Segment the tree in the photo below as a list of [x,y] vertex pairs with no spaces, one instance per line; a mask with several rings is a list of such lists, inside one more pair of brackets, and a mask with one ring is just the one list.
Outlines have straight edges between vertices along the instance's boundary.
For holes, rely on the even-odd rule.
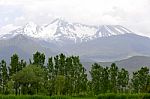
[[109,84],[110,92],[115,93],[117,92],[117,80],[118,72],[118,68],[115,63],[112,63],[110,69],[109,70],[109,74],[110,78],[109,76],[110,82],[110,86]]
[[132,84],[133,92],[137,93],[142,92],[143,93],[144,92],[148,92],[147,88],[150,84],[150,80],[149,69],[146,67],[142,67],[141,69],[136,72],[133,72],[133,76],[131,80]]
[[10,69],[10,76],[11,76],[19,71],[18,67],[19,65],[19,58],[17,54],[13,54],[12,58],[11,56]]
[[[18,72],[22,70],[26,65],[26,62],[22,60],[20,62],[19,60],[19,56],[16,54],[14,54],[11,58],[11,60],[9,70],[9,75],[10,77],[14,75]],[[14,84],[15,91],[16,93],[15,92],[16,96],[18,93],[18,89],[20,86],[20,84],[16,82]]]
[[[56,82],[57,78],[57,77],[61,76],[64,77],[65,81],[63,89],[61,93],[62,94],[76,94],[74,93],[79,94],[81,92],[86,91],[87,78],[87,74],[85,73],[86,71],[85,69],[80,62],[79,57],[73,57],[75,56],[67,57],[63,54],[62,53],[60,54],[55,56],[54,59],[52,57],[48,59],[47,69],[48,73],[49,84],[52,85],[51,89],[49,86],[50,90],[53,89],[57,90],[56,85],[52,83],[52,82]],[[55,85],[55,88],[53,87]]]
[[[147,67],[143,67],[139,70],[135,72],[133,72],[133,77],[129,80],[129,72],[123,68],[119,70],[115,63],[112,63],[110,67],[104,67],[96,63],[93,64],[90,71],[91,77],[90,81],[87,78],[86,70],[82,64],[81,64],[79,56],[66,56],[62,53],[53,57],[48,58],[48,62],[46,66],[45,65],[45,57],[44,53],[36,52],[33,56],[33,62],[30,61],[30,65],[27,65],[26,61],[22,60],[19,60],[19,55],[15,54],[11,57],[10,66],[6,67],[8,66],[4,60],[0,61],[0,94],[5,94],[9,92],[11,94],[31,94],[29,95],[36,94],[57,95],[84,95],[87,93],[91,95],[97,95],[103,93],[124,93],[128,90],[127,89],[132,91],[135,93],[146,93],[150,91],[150,77],[149,68]],[[129,82],[130,80],[131,86],[129,86]]]
[[72,78],[74,82],[73,83],[74,93],[79,94],[81,92],[82,92],[86,91],[87,83],[87,77],[86,70],[80,62],[79,56],[74,56],[70,57],[72,58],[72,63],[73,65],[72,66],[74,67],[70,68],[74,70],[71,70],[71,72]]
[[72,62],[73,64],[73,61],[71,57],[66,57],[66,61],[65,70],[65,83],[64,94],[67,94],[72,95],[74,88],[73,89],[74,81],[75,80],[73,74],[74,69],[72,68],[74,68]]
[[139,81],[138,72],[133,72],[133,76],[131,80],[131,85],[132,83],[131,87],[132,85],[133,91],[134,93],[138,93],[139,91]]
[[53,57],[49,57],[51,58],[48,58],[47,69],[47,81],[45,85],[45,87],[48,91],[49,96],[50,95],[54,94],[55,86],[54,87],[55,83],[55,73],[54,68]]
[[59,56],[57,54],[54,58],[54,65],[55,71],[55,75],[59,75]]
[[65,64],[66,58],[66,56],[65,55],[61,53],[59,56],[59,75],[64,75],[65,71],[65,66],[66,62]]
[[17,71],[19,71],[26,67],[26,61],[22,60],[20,62],[19,60],[18,69]]
[[34,55],[33,53],[33,64],[38,66],[42,66],[43,68],[45,61],[45,57],[44,53],[41,53],[37,51]]
[[125,92],[127,87],[128,87],[129,79],[129,75],[128,71],[123,68],[122,67],[121,71],[118,72],[117,84],[119,92],[121,93]]
[[4,94],[6,90],[6,84],[8,80],[9,76],[8,75],[8,70],[6,64],[6,63],[3,59],[0,63],[0,75],[1,81],[0,79],[1,83],[2,93]]
[[56,95],[62,95],[64,87],[65,81],[65,80],[64,76],[60,75],[57,75],[56,79],[55,77],[55,91]]
[[104,69],[103,67],[102,76],[102,81],[101,85],[103,90],[102,89],[102,93],[107,93],[107,92],[109,89],[109,69],[110,68],[106,67]]
[[[15,83],[20,84],[21,88],[20,89],[22,94],[37,94],[42,91],[40,90],[43,88],[45,79],[44,80],[45,76],[45,71],[40,67],[35,66],[37,65],[30,65],[22,69],[23,70],[18,72],[18,74],[17,72],[15,76],[14,74],[12,78],[14,82],[15,85]],[[18,90],[17,91],[18,93]]]
[[103,81],[102,74],[104,69],[103,68],[103,67],[96,63],[95,62],[92,66],[92,68],[90,72],[92,79],[92,86],[94,94],[97,94],[95,95],[102,93],[102,89],[103,91],[102,86],[102,79]]

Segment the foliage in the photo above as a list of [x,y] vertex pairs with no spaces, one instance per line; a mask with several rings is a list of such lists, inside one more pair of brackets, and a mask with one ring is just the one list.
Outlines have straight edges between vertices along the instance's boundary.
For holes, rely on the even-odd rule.
[[[57,99],[61,99],[70,98],[68,97],[62,97],[62,95],[72,96],[76,96],[72,98],[74,98],[78,99],[77,95],[83,98],[86,96],[94,96],[100,94],[102,94],[97,97],[100,99],[106,98],[107,99],[111,98],[120,99],[126,99],[132,97],[133,99],[136,98],[149,98],[149,94],[136,94],[132,95],[128,93],[149,93],[150,91],[150,77],[149,68],[147,67],[143,67],[137,71],[133,72],[133,75],[131,76],[128,71],[123,68],[120,68],[114,63],[107,67],[101,66],[100,64],[96,63],[93,64],[90,71],[91,77],[90,79],[87,79],[86,69],[84,67],[81,63],[79,57],[80,56],[67,56],[62,53],[53,57],[52,56],[47,59],[47,63],[45,63],[45,57],[44,53],[36,52],[33,56],[33,57],[32,61],[30,58],[30,63],[28,64],[16,54],[12,55],[11,59],[10,60],[10,65],[7,66],[7,64],[5,60],[0,61],[0,94],[24,95],[45,95],[54,96],[50,98]],[[33,97],[28,97],[31,98],[35,98],[35,97],[39,98],[41,96],[35,96]],[[54,95],[59,95],[57,96]]]
[[142,93],[147,92],[149,91],[148,87],[150,86],[150,80],[149,69],[146,67],[142,67],[141,69],[136,72],[133,72],[133,78],[131,79],[133,88],[133,92],[137,93],[142,92]]
[[96,63],[94,65],[93,63],[90,73],[92,78],[91,83],[92,86],[90,87],[91,89],[96,95],[102,93],[109,93],[107,92],[113,93],[117,93],[117,92],[121,93],[125,93],[127,89],[129,82],[129,75],[128,71],[122,68],[120,71],[114,62],[109,69],[109,67],[103,67]]
[[14,84],[18,84],[18,86],[17,86],[19,90],[16,91],[23,93],[21,94],[35,94],[39,92],[40,91],[40,87],[43,87],[45,78],[44,75],[45,77],[45,73],[43,69],[40,68],[42,67],[38,67],[35,65],[30,65],[22,69],[22,71],[20,71],[14,75],[12,77],[13,82],[14,80]]

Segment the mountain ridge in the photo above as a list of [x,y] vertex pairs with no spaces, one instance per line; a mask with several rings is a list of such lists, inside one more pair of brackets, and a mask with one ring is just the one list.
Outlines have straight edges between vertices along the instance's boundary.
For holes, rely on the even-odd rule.
[[56,19],[49,23],[50,24],[40,26],[32,22],[30,22],[23,26],[15,30],[11,31],[10,32],[5,34],[6,35],[1,35],[1,38],[7,38],[11,36],[14,36],[20,34],[26,35],[30,37],[36,38],[48,41],[56,41],[61,42],[65,39],[76,43],[80,42],[84,42],[95,39],[96,38],[103,37],[107,37],[115,35],[119,35],[129,33],[134,33],[128,29],[125,28],[125,27],[118,25],[98,25],[96,26],[92,25],[88,25],[77,23],[71,23],[61,19]]
[[[140,68],[143,67],[148,66],[146,67],[150,68],[150,56],[131,56],[131,57],[123,59],[117,61],[105,62],[97,62],[99,65],[100,63],[100,65],[105,67],[106,66],[110,67],[112,63],[115,63],[120,69],[123,68],[127,69],[130,73],[134,72]],[[88,72],[91,68],[92,64],[94,64],[94,62],[82,62],[85,67],[87,70]]]

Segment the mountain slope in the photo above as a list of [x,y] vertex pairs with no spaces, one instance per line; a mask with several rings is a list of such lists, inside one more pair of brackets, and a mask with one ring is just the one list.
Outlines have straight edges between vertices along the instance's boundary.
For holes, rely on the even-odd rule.
[[27,37],[23,35],[19,35],[15,36],[15,37],[3,40],[0,40],[0,59],[4,59],[9,60],[9,59],[12,55],[12,54],[16,53],[19,54],[20,57],[27,60],[32,57],[31,55],[37,51],[39,51],[44,52],[47,56],[51,56],[57,53],[50,50],[52,49],[50,49],[40,45],[37,41],[31,38]]
[[99,38],[86,42],[79,44],[67,46],[65,46],[61,49],[67,50],[66,51],[71,54],[80,55],[84,60],[95,61],[99,62],[100,61],[109,61],[118,60],[126,58],[133,56],[138,56],[136,55],[144,56],[146,55],[150,56],[150,47],[149,42],[150,44],[150,39],[146,37],[138,36],[140,35],[130,34],[122,34],[124,35],[120,35],[108,37]]
[[[140,70],[138,69],[145,66],[149,68],[150,68],[150,57],[144,56],[135,56],[125,59],[123,59],[118,61],[106,62],[100,62],[98,63],[102,66],[111,66],[112,63],[116,63],[116,64],[119,68],[123,68],[127,69],[130,73],[137,71],[135,70]],[[84,66],[87,70],[88,72],[91,68],[92,64],[94,64],[94,62],[82,62]]]
[[[134,56],[127,59],[125,59],[118,61],[114,61],[114,64],[115,62],[117,66],[121,68],[122,68],[122,67],[127,69],[133,72],[136,70],[137,70],[141,67],[144,67],[145,66],[150,68],[150,57],[144,56]],[[100,64],[106,66],[110,66],[113,62],[100,62]]]

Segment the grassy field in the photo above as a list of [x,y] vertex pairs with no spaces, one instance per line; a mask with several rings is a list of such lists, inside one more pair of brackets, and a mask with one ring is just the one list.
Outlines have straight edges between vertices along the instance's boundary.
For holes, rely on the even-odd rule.
[[0,99],[150,99],[150,94],[102,94],[100,95],[91,97],[85,96],[87,97],[78,97],[64,96],[51,96],[53,97],[47,96],[38,96],[32,95],[34,96],[24,95],[19,96],[7,95],[2,95],[1,94]]

